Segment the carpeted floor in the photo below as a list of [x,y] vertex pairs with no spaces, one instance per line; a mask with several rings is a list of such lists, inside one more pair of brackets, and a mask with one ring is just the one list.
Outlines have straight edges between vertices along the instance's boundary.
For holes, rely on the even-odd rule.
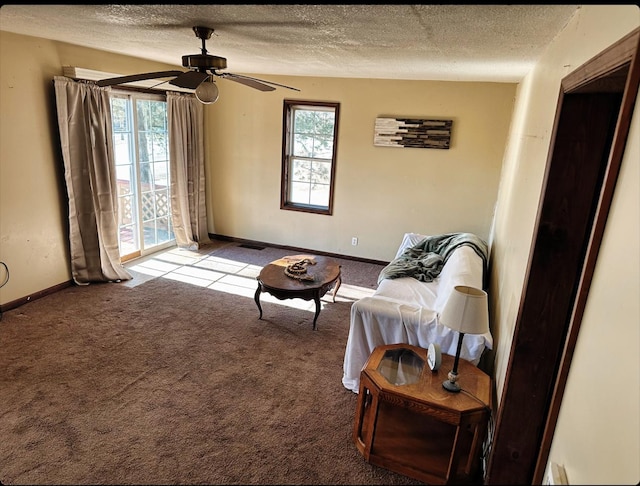
[[[223,273],[218,265],[237,261],[242,271],[224,275],[227,284],[198,285],[160,276],[154,278],[136,273],[134,281],[71,287],[4,313],[0,328],[0,482],[7,484],[421,484],[408,478],[365,463],[352,441],[352,430],[357,396],[343,387],[341,381],[351,302],[361,293],[374,288],[381,265],[341,260],[343,283],[335,303],[326,295],[316,331],[312,330],[313,312],[284,304],[295,302],[262,300],[263,320],[259,320],[253,296],[256,286],[254,274],[261,266],[290,252],[271,248],[260,250],[230,244],[210,251],[188,265],[193,271]],[[228,291],[243,276],[248,278],[238,295]]]

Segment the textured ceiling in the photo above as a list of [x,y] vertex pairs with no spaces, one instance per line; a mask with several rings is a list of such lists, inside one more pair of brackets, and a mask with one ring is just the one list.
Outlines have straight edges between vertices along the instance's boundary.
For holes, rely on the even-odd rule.
[[233,73],[397,79],[516,82],[522,79],[552,40],[565,26],[579,5],[278,5],[139,5],[3,5],[0,9],[0,30],[40,37],[181,66],[182,55],[200,53],[201,43],[192,30],[195,25],[211,27],[216,31],[206,45],[208,53],[228,58],[227,71]]

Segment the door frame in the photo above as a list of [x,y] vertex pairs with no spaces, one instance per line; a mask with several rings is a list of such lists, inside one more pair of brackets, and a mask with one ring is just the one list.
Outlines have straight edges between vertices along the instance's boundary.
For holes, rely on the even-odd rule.
[[[639,50],[640,29],[636,29],[562,79],[555,120],[524,286],[517,317],[502,397],[498,411],[492,445],[484,484],[541,484],[546,467],[569,371],[597,260],[626,144],[637,95],[640,76]],[[592,201],[593,216],[583,257],[576,251],[571,256],[582,258],[576,272],[562,276],[554,275],[540,276],[536,266],[539,260],[556,256],[567,248],[562,248],[557,252],[545,244],[545,228],[541,218],[543,208],[557,199],[564,188],[563,184],[549,184],[548,175],[561,164],[570,164],[578,169],[580,161],[554,156],[562,147],[563,141],[556,138],[566,96],[583,93],[609,93],[621,92],[622,96],[615,128],[608,153],[602,154],[602,182]],[[545,322],[548,332],[540,332],[541,321],[531,307],[542,300],[550,307],[546,314],[561,313],[562,306],[567,306],[571,311],[562,322]],[[565,284],[576,288],[570,298],[558,303],[549,294],[552,288]],[[531,374],[533,366],[537,375],[532,379]],[[544,287],[545,279],[554,284]]]

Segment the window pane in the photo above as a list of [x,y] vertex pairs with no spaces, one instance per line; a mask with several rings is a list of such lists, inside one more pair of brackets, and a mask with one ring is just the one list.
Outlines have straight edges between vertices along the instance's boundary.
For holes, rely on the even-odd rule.
[[148,143],[148,149],[150,160],[157,161],[162,161],[168,159],[168,152],[167,133],[156,133],[150,132],[147,133]]
[[128,111],[128,99],[124,98],[111,98],[112,131],[117,132],[121,131],[128,132],[130,131]]
[[150,153],[151,145],[149,141],[147,136],[147,132],[143,131],[138,131],[138,158],[140,163],[148,162],[151,160]]
[[292,181],[311,181],[311,162],[297,159],[294,159],[292,167],[291,178]]
[[330,184],[331,162],[317,162],[317,161],[313,163],[311,173],[311,181],[315,183]]
[[116,165],[126,165],[132,163],[131,158],[132,152],[133,152],[131,144],[131,137],[130,133],[120,132],[122,133],[114,133],[114,140],[115,162]]
[[311,188],[310,199],[310,203],[313,205],[324,206],[328,206],[329,198],[329,186],[325,185],[313,184]]
[[166,161],[158,162],[153,164],[153,176],[155,184],[155,189],[165,189],[168,187],[169,181],[168,165]]
[[313,155],[314,138],[311,136],[299,134],[295,134],[294,137],[294,144],[293,155],[303,157],[312,157]]
[[[145,223],[152,220],[156,217],[155,208],[155,198],[153,192],[144,192],[141,194],[142,206],[142,218]],[[145,242],[147,241],[145,237]]]
[[317,113],[315,132],[320,135],[329,136],[329,137],[333,136],[334,131],[334,127],[335,113],[331,112],[324,111]]
[[118,211],[119,223],[121,225],[125,225],[130,224],[134,222],[134,214],[135,206],[133,201],[132,196],[129,195],[118,198],[119,206],[119,213]]
[[150,121],[149,102],[146,100],[138,100],[136,104],[137,123],[137,127],[139,131],[148,131],[150,128]]
[[141,191],[148,191],[153,190],[153,171],[152,164],[148,163],[141,163],[139,164],[140,168],[140,177]]
[[298,109],[294,111],[294,124],[293,133],[313,133],[315,124],[315,112],[310,110],[304,109]]
[[300,204],[309,204],[310,198],[310,185],[307,183],[292,182],[290,190],[290,198],[289,202]]
[[167,117],[166,102],[162,101],[154,101],[150,100],[147,101],[149,109],[150,123],[150,129],[155,132],[163,133],[167,133]]
[[330,137],[319,136],[314,139],[314,145],[313,156],[319,158],[324,158],[329,159],[332,157],[333,149],[333,139],[334,138]]
[[134,226],[130,225],[122,226],[121,225],[119,234],[120,252],[123,255],[127,255],[132,253],[138,250],[137,233]]
[[117,194],[122,195],[130,194],[132,191],[132,187],[133,179],[131,171],[132,167],[130,166],[116,166],[116,172]]
[[144,245],[146,247],[150,247],[155,245],[159,242],[157,241],[156,228],[156,219],[150,221],[146,221],[143,225],[143,229]]
[[155,203],[156,217],[158,218],[168,216],[170,211],[168,191],[164,190],[162,191],[156,191],[155,196]]
[[157,223],[157,241],[160,245],[160,243],[164,243],[173,239],[174,238],[169,221],[167,217],[158,218]]

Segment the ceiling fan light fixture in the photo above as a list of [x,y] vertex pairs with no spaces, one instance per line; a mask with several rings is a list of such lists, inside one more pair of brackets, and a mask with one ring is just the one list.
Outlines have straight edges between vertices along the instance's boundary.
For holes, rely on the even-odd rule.
[[216,102],[219,96],[219,91],[217,86],[211,76],[204,81],[196,88],[195,93],[196,98],[203,104],[211,104]]

